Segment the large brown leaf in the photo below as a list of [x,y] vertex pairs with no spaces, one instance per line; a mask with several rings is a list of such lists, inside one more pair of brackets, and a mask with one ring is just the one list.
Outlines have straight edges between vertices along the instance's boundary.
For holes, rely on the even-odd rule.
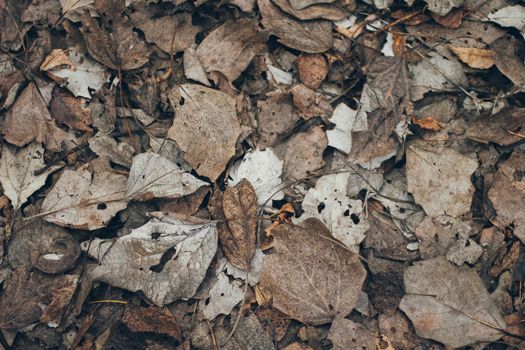
[[304,323],[318,325],[330,322],[337,316],[343,317],[350,313],[356,304],[361,288],[366,276],[366,272],[357,255],[351,252],[340,243],[332,238],[326,227],[317,219],[307,219],[300,225],[286,224],[278,226],[273,230],[274,238],[274,251],[264,258],[261,285],[272,293],[274,307]]

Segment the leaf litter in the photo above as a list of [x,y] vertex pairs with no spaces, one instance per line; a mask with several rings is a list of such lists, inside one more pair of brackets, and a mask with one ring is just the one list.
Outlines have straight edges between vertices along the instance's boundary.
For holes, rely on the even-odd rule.
[[292,350],[359,349],[515,349],[524,347],[524,185],[524,7],[520,2],[503,0],[392,1],[388,0],[299,0],[161,1],[139,0],[26,1],[0,0],[0,217],[0,348],[25,349],[283,349]]

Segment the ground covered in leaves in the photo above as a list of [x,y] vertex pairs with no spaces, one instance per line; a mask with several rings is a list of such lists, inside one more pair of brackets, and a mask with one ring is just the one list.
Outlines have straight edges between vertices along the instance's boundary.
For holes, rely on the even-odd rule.
[[525,349],[524,285],[525,268],[525,3],[513,0],[0,0],[0,349],[298,350]]

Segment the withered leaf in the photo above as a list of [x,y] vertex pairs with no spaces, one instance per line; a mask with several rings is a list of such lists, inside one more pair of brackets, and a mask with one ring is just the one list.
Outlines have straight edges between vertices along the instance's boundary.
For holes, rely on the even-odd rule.
[[274,251],[264,257],[261,285],[273,294],[273,306],[293,318],[307,324],[318,325],[330,322],[337,316],[343,317],[349,314],[356,304],[361,288],[366,276],[366,272],[357,255],[349,251],[331,237],[330,233],[318,219],[307,219],[301,225],[285,224],[277,226],[274,230]]
[[331,48],[333,43],[332,28],[332,23],[325,20],[299,21],[291,17],[280,9],[269,0],[258,0],[258,4],[262,17],[262,23],[266,30],[278,37],[281,43],[291,48],[310,53],[317,53],[326,51]]
[[5,121],[3,133],[6,141],[20,147],[25,145],[34,140],[45,144],[46,149],[57,152],[61,149],[61,143],[67,138],[67,134],[56,125],[47,108],[45,101],[35,85],[32,82],[21,94],[17,99],[7,115]]
[[469,66],[473,68],[483,69],[487,69],[494,65],[494,61],[495,51],[488,49],[483,49],[463,47],[453,46],[449,46],[449,49],[453,52],[459,57],[461,61],[465,63]]
[[299,116],[293,111],[292,97],[287,94],[276,94],[263,101],[257,101],[257,106],[259,110],[258,117],[258,127],[259,137],[256,144],[262,149],[266,147],[271,146],[281,137],[283,137],[285,133],[292,130],[295,125],[299,120]]
[[523,137],[519,135],[525,128],[525,108],[509,107],[511,108],[506,108],[494,115],[487,117],[481,117],[472,123],[467,130],[466,135],[469,138],[481,142],[491,142],[506,146],[523,140]]
[[301,54],[296,61],[298,72],[299,78],[303,84],[309,88],[314,90],[318,89],[321,84],[325,78],[328,72],[329,67],[324,57],[320,54]]
[[235,153],[235,144],[241,132],[240,126],[236,111],[235,100],[225,93],[195,84],[183,84],[174,88],[169,96],[171,104],[175,110],[176,114],[171,127],[168,132],[167,137],[177,142],[184,154],[184,158],[200,175],[209,177],[213,182],[223,171],[228,161]]
[[114,19],[112,23],[112,27],[110,31],[98,24],[97,19],[92,17],[85,13],[82,17],[82,25],[81,30],[85,40],[90,55],[98,61],[108,67],[115,70],[130,70],[142,67],[149,61],[149,52],[145,44],[133,30],[133,28],[128,19],[123,15]]
[[293,96],[293,102],[300,116],[306,119],[317,117],[326,117],[332,115],[333,109],[326,99],[320,94],[314,91],[302,84],[299,84],[290,89]]
[[216,29],[206,36],[197,48],[196,53],[202,65],[207,72],[218,71],[225,75],[228,80],[232,82],[241,74],[256,55],[263,53],[266,49],[266,36],[263,32],[259,32],[257,28],[258,24],[256,20],[244,18],[232,23],[226,23]]
[[131,332],[146,332],[169,336],[176,340],[181,341],[182,333],[179,324],[174,316],[164,312],[159,307],[145,307],[129,304],[126,307],[122,320]]
[[58,123],[67,125],[70,128],[82,131],[92,131],[91,125],[93,121],[90,109],[87,108],[85,99],[80,98],[76,98],[64,90],[55,87],[53,90],[53,97],[50,104],[50,111],[52,116]]
[[231,264],[246,271],[250,270],[251,260],[255,251],[256,241],[257,211],[257,197],[254,189],[248,180],[244,179],[235,186],[227,188],[222,197],[222,206],[224,214],[229,230],[219,230],[219,237],[223,251]]
[[337,21],[335,20],[340,20],[347,16],[348,12],[341,7],[335,4],[320,3],[316,3],[308,7],[299,9],[295,8],[291,5],[291,1],[287,0],[272,0],[273,3],[277,5],[280,9],[289,14],[301,20],[323,19]]

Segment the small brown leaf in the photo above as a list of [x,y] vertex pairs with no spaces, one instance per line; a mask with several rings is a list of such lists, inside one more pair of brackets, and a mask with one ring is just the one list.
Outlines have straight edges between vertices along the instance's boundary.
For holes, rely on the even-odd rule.
[[332,115],[333,109],[329,103],[324,98],[321,94],[317,93],[309,88],[302,84],[299,84],[290,89],[293,96],[293,102],[299,113],[304,119],[310,119],[318,116],[323,117],[327,117]]
[[66,92],[60,88],[53,88],[53,96],[50,105],[50,112],[54,119],[59,123],[64,124],[73,129],[84,131],[92,131],[91,125],[93,121],[90,109],[86,108],[86,101],[81,98],[76,98],[67,92]]
[[298,72],[299,78],[303,84],[309,88],[314,90],[318,89],[325,78],[328,72],[328,65],[324,57],[320,54],[302,54],[296,61]]
[[460,27],[462,23],[462,20],[465,14],[464,8],[453,8],[446,16],[441,16],[435,13],[431,12],[432,18],[438,23],[444,27],[454,29],[456,29]]
[[436,131],[440,130],[442,127],[441,123],[438,122],[434,117],[430,116],[422,119],[412,119],[412,122],[417,125],[423,129],[429,130]]
[[495,54],[493,50],[485,49],[471,48],[452,46],[450,44],[449,49],[457,55],[461,61],[465,63],[469,66],[473,68],[482,69],[487,69],[493,66],[495,62],[494,57]]
[[162,312],[161,308],[153,307],[144,307],[128,304],[124,313],[122,321],[128,328],[131,332],[144,332],[153,333],[170,336],[176,340],[181,341],[181,329],[175,317],[167,313]]

